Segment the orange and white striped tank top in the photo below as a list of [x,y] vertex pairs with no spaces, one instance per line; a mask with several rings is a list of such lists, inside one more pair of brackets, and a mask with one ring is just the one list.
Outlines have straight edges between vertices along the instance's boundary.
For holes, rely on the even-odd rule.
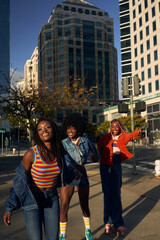
[[32,149],[34,153],[34,162],[32,165],[31,170],[31,174],[34,181],[36,185],[40,188],[48,188],[53,187],[56,185],[58,178],[58,176],[61,172],[61,170],[58,165],[57,160],[56,158],[54,161],[55,162],[48,163],[43,160],[39,152],[37,145],[33,147],[32,148]]

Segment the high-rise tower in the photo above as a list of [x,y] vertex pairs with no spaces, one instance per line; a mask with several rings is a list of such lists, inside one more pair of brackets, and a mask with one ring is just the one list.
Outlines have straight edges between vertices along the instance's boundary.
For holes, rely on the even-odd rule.
[[52,92],[56,84],[63,84],[68,82],[73,78],[81,78],[84,82],[84,86],[88,88],[94,85],[100,86],[94,99],[105,101],[112,99],[116,100],[119,98],[118,91],[118,80],[117,51],[114,46],[113,19],[109,18],[108,13],[82,0],[67,0],[55,6],[47,23],[44,24],[40,32],[38,39],[39,63],[39,82],[47,81]]
[[[0,0],[0,85],[4,87],[5,89],[7,86],[8,90],[10,87],[10,83],[9,79],[10,75],[10,0]],[[3,92],[1,89],[1,93]]]
[[160,55],[160,17],[160,2],[157,0],[119,0],[120,18],[121,42],[121,56],[122,74],[122,78],[126,76],[132,76],[137,75],[141,80],[142,90],[142,94],[139,98],[150,96],[155,94],[160,93],[160,61],[159,63]]

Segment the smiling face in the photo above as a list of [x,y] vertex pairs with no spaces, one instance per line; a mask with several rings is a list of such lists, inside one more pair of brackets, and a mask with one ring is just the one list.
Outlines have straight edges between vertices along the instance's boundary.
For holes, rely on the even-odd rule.
[[76,128],[72,126],[69,126],[67,129],[67,134],[70,139],[77,139],[78,135]]
[[43,142],[49,142],[53,137],[53,131],[51,126],[49,122],[47,121],[42,121],[38,124],[37,128],[38,134],[40,138]]
[[116,122],[112,122],[111,125],[111,132],[113,136],[115,136],[119,135],[120,131],[120,128],[117,122],[115,121]]

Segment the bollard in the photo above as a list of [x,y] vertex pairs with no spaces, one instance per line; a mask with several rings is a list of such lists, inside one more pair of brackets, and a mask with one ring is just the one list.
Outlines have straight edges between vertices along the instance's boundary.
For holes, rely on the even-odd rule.
[[156,160],[155,163],[155,176],[158,178],[160,178],[160,160]]
[[15,155],[16,149],[17,148],[13,148],[13,155]]

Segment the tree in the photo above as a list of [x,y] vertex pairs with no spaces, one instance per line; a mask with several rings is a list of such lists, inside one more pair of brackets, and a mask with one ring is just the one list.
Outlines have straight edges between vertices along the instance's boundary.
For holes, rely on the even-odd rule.
[[37,89],[33,85],[31,89],[25,88],[23,91],[20,87],[12,86],[8,89],[0,84],[0,91],[3,91],[5,94],[0,95],[0,101],[3,106],[3,110],[6,115],[6,117],[9,121],[12,126],[16,126],[20,125],[24,129],[28,129],[29,135],[29,139],[31,142],[32,135],[37,119],[44,117],[49,117],[55,120],[56,111],[60,109],[65,111],[68,109],[74,111],[79,111],[85,108],[89,104],[89,100],[94,94],[96,87],[92,87],[88,90],[81,86],[81,79],[75,79],[69,84],[65,84],[61,86],[57,86],[51,91],[48,86],[45,82],[39,84],[39,88]]
[[97,136],[103,134],[107,133],[110,127],[110,122],[108,121],[106,121],[102,123],[97,127],[97,133],[96,134]]
[[[141,117],[141,115],[138,115],[134,114],[134,126],[135,130],[136,128],[140,128],[143,129],[143,127],[145,123],[145,117]],[[119,119],[124,127],[130,132],[131,132],[131,119],[130,115],[125,117],[123,116],[119,118]]]

